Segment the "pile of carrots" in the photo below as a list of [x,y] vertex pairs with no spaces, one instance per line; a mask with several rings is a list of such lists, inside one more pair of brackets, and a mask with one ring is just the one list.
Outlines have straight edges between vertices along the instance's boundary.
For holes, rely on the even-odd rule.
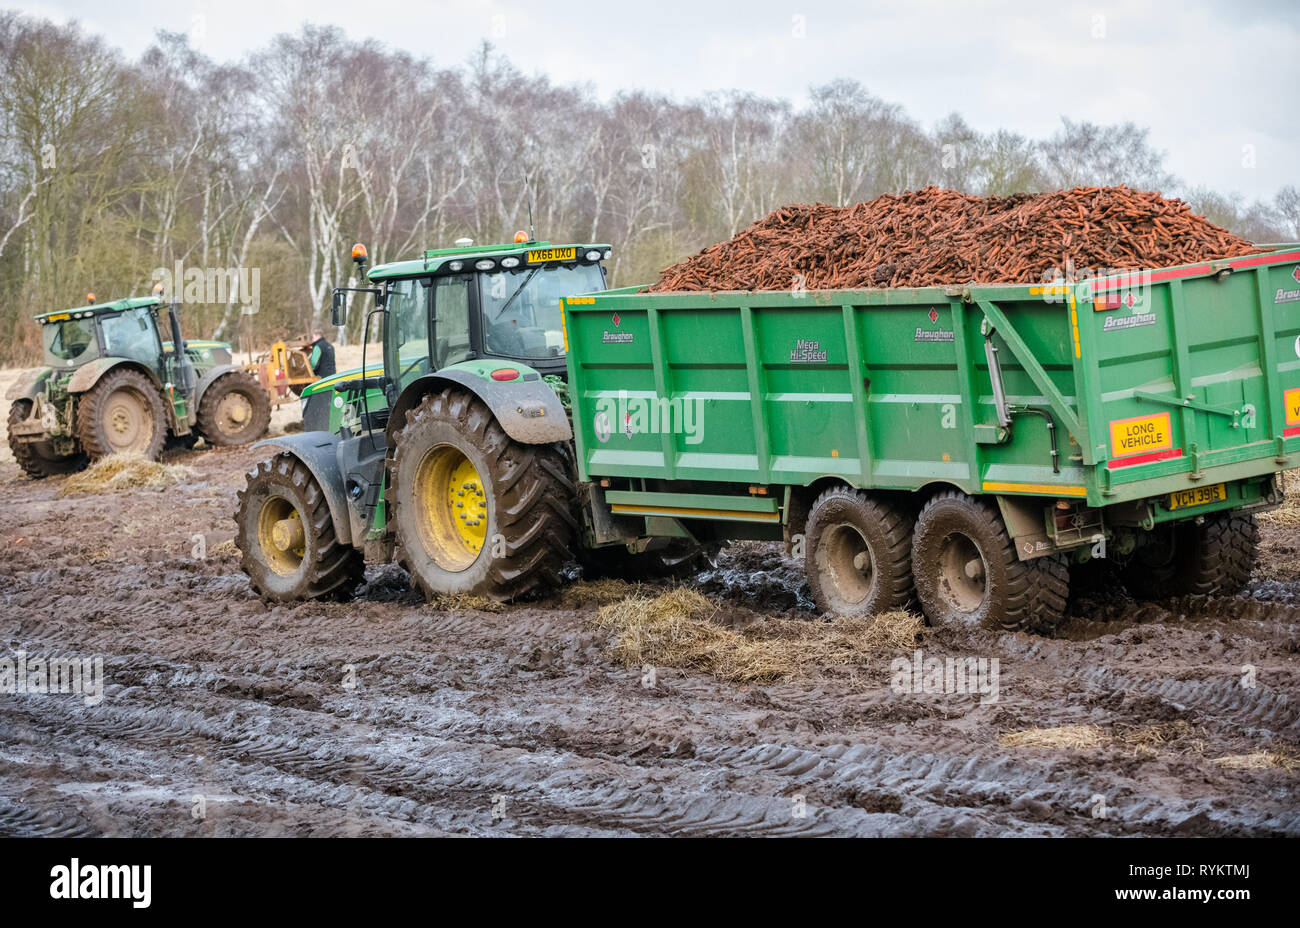
[[1254,253],[1262,249],[1195,214],[1182,201],[1123,187],[1077,187],[1067,191],[983,198],[933,186],[900,195],[887,194],[854,206],[790,205],[776,210],[735,236],[662,271],[651,291],[716,290],[772,290],[952,286],[974,283],[1036,283],[1091,271],[1155,268]]

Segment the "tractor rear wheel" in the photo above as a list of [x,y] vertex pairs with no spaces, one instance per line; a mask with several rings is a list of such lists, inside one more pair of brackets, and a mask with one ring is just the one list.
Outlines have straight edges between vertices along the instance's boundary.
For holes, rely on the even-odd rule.
[[505,601],[561,583],[563,563],[571,557],[571,543],[579,528],[574,508],[575,489],[563,454],[556,446],[523,444],[510,439],[485,403],[466,391],[449,388],[423,397],[397,436],[389,477],[388,499],[397,541],[396,560],[407,570],[413,584],[430,600],[440,593],[467,593]]
[[128,368],[118,368],[108,372],[88,391],[81,395],[76,414],[78,440],[92,462],[112,454],[138,454],[150,460],[158,460],[168,432],[162,398],[158,389],[150,379],[138,371]]
[[864,617],[908,607],[913,597],[912,556],[913,519],[887,503],[851,487],[839,486],[824,491],[811,506],[805,530],[805,551],[806,573],[816,605],[824,612],[851,617]]
[[1069,567],[1064,555],[1049,555],[1021,562],[996,505],[953,491],[944,491],[929,499],[918,518],[913,544],[912,562],[918,600],[930,624],[1013,629],[1049,634],[1063,621],[1069,590]]
[[311,471],[299,459],[284,453],[261,463],[248,475],[245,489],[238,492],[236,545],[241,550],[241,565],[255,591],[263,597],[275,601],[348,597],[364,579],[364,557],[360,551],[338,541],[325,495]]
[[241,371],[233,371],[219,377],[205,389],[200,399],[197,417],[198,428],[210,445],[218,446],[235,446],[251,443],[263,435],[269,426],[271,411],[267,393],[253,377]]
[[[62,457],[55,455],[48,442],[14,442],[11,437],[9,444],[16,461],[25,473],[35,479],[72,473],[84,469],[87,462],[84,454],[75,454]],[[13,426],[28,419],[31,415],[34,404],[31,399],[19,399],[12,404],[8,417],[8,424],[11,435]]]
[[1131,594],[1138,599],[1161,599],[1184,595],[1232,595],[1240,591],[1250,579],[1256,562],[1259,534],[1254,515],[1225,511],[1205,516],[1199,523],[1193,520],[1161,526],[1146,543],[1137,549],[1123,570],[1123,581]]

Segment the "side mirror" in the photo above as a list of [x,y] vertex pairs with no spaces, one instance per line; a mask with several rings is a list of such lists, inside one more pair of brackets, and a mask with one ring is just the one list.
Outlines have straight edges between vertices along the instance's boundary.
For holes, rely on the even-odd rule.
[[336,327],[340,327],[346,324],[346,299],[345,292],[340,289],[335,289],[333,293],[331,315],[331,323]]

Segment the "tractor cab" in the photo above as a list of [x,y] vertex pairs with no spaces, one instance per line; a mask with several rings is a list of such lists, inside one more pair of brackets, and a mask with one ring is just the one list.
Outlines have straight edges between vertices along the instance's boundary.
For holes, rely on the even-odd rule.
[[563,376],[567,370],[560,299],[568,296],[607,289],[602,262],[610,256],[607,244],[576,244],[556,246],[548,242],[520,240],[510,244],[483,246],[466,245],[427,251],[422,259],[379,265],[370,270],[366,277],[383,288],[381,298],[386,314],[384,366],[398,392],[417,377],[460,362],[481,359],[517,361],[545,375]]
[[[512,243],[477,246],[462,238],[454,247],[426,251],[422,258],[378,265],[365,271],[366,251],[358,244],[352,255],[373,287],[358,289],[374,294],[382,323],[383,358],[367,356],[364,366],[317,382],[302,392],[304,429],[337,431],[340,418],[355,410],[380,423],[402,392],[416,379],[468,362],[504,362],[492,366],[500,371],[517,370],[520,377],[566,378],[567,366],[560,299],[607,289],[604,262],[610,255],[609,244],[557,244],[530,240],[521,232]],[[345,321],[348,287],[334,290],[334,325]]]
[[101,358],[117,357],[136,361],[163,378],[163,347],[158,328],[157,315],[159,300],[155,297],[124,299],[102,304],[94,304],[93,293],[87,306],[39,315],[36,320],[41,323],[45,361],[54,372],[72,371]]

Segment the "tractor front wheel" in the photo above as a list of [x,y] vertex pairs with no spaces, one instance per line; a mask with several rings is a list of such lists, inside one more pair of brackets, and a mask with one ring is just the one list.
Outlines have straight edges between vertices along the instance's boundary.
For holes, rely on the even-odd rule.
[[128,368],[118,368],[108,372],[89,390],[80,396],[76,413],[78,440],[91,460],[96,461],[111,454],[138,454],[150,460],[158,460],[167,435],[167,424],[161,395],[152,381],[139,371]]
[[267,393],[253,377],[243,372],[233,371],[219,377],[206,388],[200,398],[197,419],[198,427],[209,444],[216,446],[235,446],[251,443],[263,435],[269,426],[271,411]]
[[[16,442],[11,437],[9,444],[15,459],[24,472],[35,479],[68,474],[84,469],[86,465],[86,457],[82,453],[59,457],[54,453],[48,442]],[[15,425],[30,418],[34,404],[31,399],[19,399],[12,404],[8,417],[9,435]]]
[[524,444],[511,440],[484,402],[466,391],[448,388],[424,397],[397,434],[388,495],[397,541],[396,558],[408,572],[414,586],[430,599],[442,592],[481,595],[502,601],[558,584],[578,526],[573,504],[575,490],[563,454],[554,446]]
[[348,597],[364,578],[364,557],[359,550],[338,541],[325,494],[307,466],[291,455],[283,454],[259,463],[238,495],[236,544],[241,552],[241,565],[255,591],[265,598],[276,601]]

